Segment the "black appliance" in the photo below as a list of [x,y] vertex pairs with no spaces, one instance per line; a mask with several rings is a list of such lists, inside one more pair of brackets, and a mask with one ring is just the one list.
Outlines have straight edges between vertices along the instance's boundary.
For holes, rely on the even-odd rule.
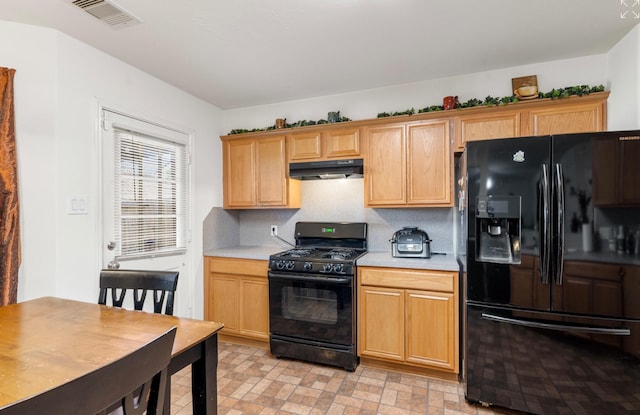
[[[459,197],[467,200],[461,204],[463,239],[461,262],[464,301],[463,320],[463,375],[467,400],[538,414],[640,414],[640,274],[637,270],[640,260],[629,247],[635,243],[630,237],[640,223],[640,131],[629,131],[532,137],[469,142],[460,161],[462,173]],[[600,242],[599,229],[626,229],[627,249],[619,253],[609,248],[606,238]]]
[[363,159],[346,159],[344,160],[330,160],[306,162],[289,163],[289,177],[294,179],[309,180],[347,178],[359,178],[363,177]]
[[409,258],[430,258],[431,254],[430,247],[430,240],[427,233],[423,230],[416,227],[403,227],[403,228],[395,232],[391,240],[392,254],[393,257]]
[[268,277],[269,287],[270,350],[273,355],[340,367],[350,371],[354,371],[358,363],[356,343],[356,260],[366,253],[367,241],[367,223],[298,222],[295,226],[295,248],[270,256]]

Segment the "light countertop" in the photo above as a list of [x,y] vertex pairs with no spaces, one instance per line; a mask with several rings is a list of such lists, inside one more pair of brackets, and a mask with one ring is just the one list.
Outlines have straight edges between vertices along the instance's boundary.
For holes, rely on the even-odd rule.
[[[427,259],[417,258],[393,258],[390,251],[370,251],[356,262],[358,266],[371,266],[401,268],[423,269],[449,271],[459,271],[459,266],[454,255],[450,254],[443,255],[439,254],[432,255],[432,257]],[[233,258],[264,260],[268,260],[270,255],[290,249],[286,247],[272,246],[237,246],[206,251],[202,254],[205,256],[213,256]]]
[[233,247],[221,248],[202,252],[204,256],[211,256],[246,259],[264,260],[268,260],[270,255],[287,250],[289,248],[278,246],[237,246]]
[[[457,271],[459,266],[454,255],[450,253],[445,255],[439,254],[433,254],[429,259],[413,258],[393,258],[390,251],[370,251],[356,262],[358,266],[371,266],[405,268]],[[202,255],[245,259],[268,260],[270,255],[290,249],[289,247],[277,246],[236,246],[205,251]],[[624,255],[608,252],[593,252],[571,251],[565,253],[565,261],[572,261],[597,262],[616,264],[640,265],[640,256],[630,255]],[[538,254],[533,252],[527,252],[523,250],[523,254]]]
[[404,268],[449,271],[459,271],[459,266],[454,255],[450,253],[445,255],[439,254],[432,255],[431,258],[394,258],[390,251],[369,251],[366,255],[360,258],[357,262],[358,266],[374,266],[381,267]]

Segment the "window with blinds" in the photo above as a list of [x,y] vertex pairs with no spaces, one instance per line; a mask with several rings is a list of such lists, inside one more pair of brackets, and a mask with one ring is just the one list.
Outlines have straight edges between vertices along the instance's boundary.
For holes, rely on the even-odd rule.
[[137,258],[185,253],[187,243],[188,160],[186,145],[124,129],[114,126],[115,163],[114,190],[115,215],[114,219],[115,237],[118,242],[115,253],[116,258]]

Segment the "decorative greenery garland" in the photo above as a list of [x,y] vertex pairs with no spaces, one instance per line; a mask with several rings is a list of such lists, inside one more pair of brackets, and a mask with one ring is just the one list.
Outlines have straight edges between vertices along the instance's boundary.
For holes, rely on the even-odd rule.
[[[562,99],[572,96],[582,96],[605,91],[605,87],[602,85],[591,87],[587,85],[578,85],[556,89],[555,88],[546,93],[538,92],[538,98]],[[489,106],[506,105],[520,101],[515,95],[496,98],[488,96],[483,100],[473,98],[463,103],[459,104],[456,108],[469,108],[479,106]],[[326,120],[322,119],[317,121],[309,121],[305,120],[292,123],[286,123],[284,128],[292,128],[305,126],[325,124],[330,123]],[[256,128],[251,130],[243,129],[235,129],[230,132],[229,135],[256,132],[269,131],[275,129],[275,125],[262,128]],[[377,118],[381,118],[404,115],[412,115],[416,113],[415,108],[413,108],[400,112],[389,113],[385,112],[377,114]],[[425,113],[445,110],[442,105],[433,105],[418,110],[417,113]],[[352,121],[348,117],[340,117],[339,122]]]

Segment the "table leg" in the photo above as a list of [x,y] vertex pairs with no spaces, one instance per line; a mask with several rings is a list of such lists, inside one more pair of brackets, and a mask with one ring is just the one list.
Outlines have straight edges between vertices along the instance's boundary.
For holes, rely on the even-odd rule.
[[194,415],[213,415],[217,414],[217,374],[218,352],[218,340],[217,334],[207,339],[202,345],[202,357],[192,363],[192,402]]

